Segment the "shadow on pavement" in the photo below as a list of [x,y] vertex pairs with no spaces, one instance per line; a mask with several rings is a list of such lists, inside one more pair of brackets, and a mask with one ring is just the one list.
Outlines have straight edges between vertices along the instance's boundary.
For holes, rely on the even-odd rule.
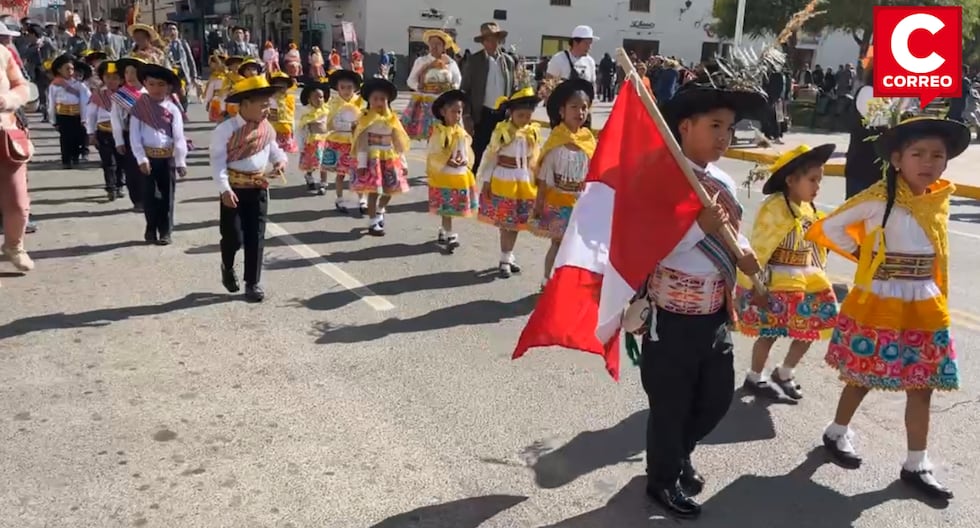
[[388,518],[369,528],[477,528],[486,521],[498,514],[527,500],[526,496],[494,495],[473,497],[436,505],[423,507]]
[[40,260],[56,258],[64,258],[83,257],[105,252],[109,252],[121,249],[139,246],[145,246],[146,242],[139,240],[124,241],[98,245],[83,245],[66,248],[34,250],[29,253],[33,260]]
[[[366,285],[374,293],[381,296],[395,296],[407,293],[446,289],[453,289],[481,284],[485,284],[496,280],[495,269],[478,272],[468,270],[462,271],[442,272],[408,277]],[[293,301],[295,305],[318,311],[331,311],[356,302],[359,298],[356,294],[345,289],[325,293],[305,300],[297,299]]]
[[428,241],[415,244],[398,243],[378,246],[371,246],[361,249],[350,251],[331,252],[325,256],[331,262],[335,263],[375,261],[379,259],[396,259],[434,253],[439,251],[433,242]]
[[79,196],[63,199],[40,199],[31,201],[31,205],[61,205],[73,203],[93,203],[106,202],[106,199],[103,193],[97,196]]
[[771,439],[776,437],[776,432],[771,413],[768,407],[775,405],[788,405],[796,402],[786,401],[776,401],[751,397],[741,388],[735,390],[733,400],[728,411],[723,419],[719,424],[701,443],[707,445],[722,445]]
[[[173,230],[176,232],[182,232],[205,229],[217,229],[219,225],[219,220],[208,220],[204,221],[175,224]],[[216,203],[216,199],[212,198]]]
[[121,214],[135,214],[130,207],[125,209],[105,209],[94,211],[89,210],[79,211],[72,211],[48,213],[31,214],[31,219],[37,222],[66,219],[73,219],[90,218],[110,216]]
[[423,315],[407,319],[392,318],[378,323],[356,326],[334,326],[327,322],[315,323],[314,332],[321,335],[316,341],[317,344],[342,343],[360,343],[380,339],[391,335],[407,333],[419,333],[433,330],[453,328],[460,326],[498,323],[503,320],[525,316],[533,310],[538,294],[533,294],[517,300],[509,302],[490,300],[481,300],[435,310]]
[[[336,242],[347,242],[360,239],[364,237],[364,229],[353,229],[348,232],[332,232],[319,230],[296,234],[291,235],[304,244],[312,246],[319,244],[328,244]],[[200,246],[187,249],[185,253],[194,255],[216,253],[220,252],[220,244],[210,244],[208,245]],[[268,237],[265,242],[265,247],[282,247],[291,245],[279,237]]]
[[[29,193],[33,194],[37,192],[54,191],[92,190],[99,189],[101,190],[104,186],[103,184],[93,184],[89,185],[58,186],[38,187],[29,186]],[[34,168],[34,164],[29,164],[29,171]]]
[[0,327],[0,339],[21,336],[34,332],[63,329],[78,328],[101,327],[132,318],[159,315],[232,301],[238,299],[232,296],[209,293],[191,293],[181,298],[158,304],[101,309],[71,314],[59,313],[23,318],[9,323]]

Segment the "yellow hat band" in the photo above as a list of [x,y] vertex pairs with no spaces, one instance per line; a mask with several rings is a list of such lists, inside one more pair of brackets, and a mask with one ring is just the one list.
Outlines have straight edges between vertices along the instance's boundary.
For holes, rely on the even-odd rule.
[[117,67],[115,62],[111,62],[107,65],[106,69],[106,73],[109,74],[113,74],[118,73]]

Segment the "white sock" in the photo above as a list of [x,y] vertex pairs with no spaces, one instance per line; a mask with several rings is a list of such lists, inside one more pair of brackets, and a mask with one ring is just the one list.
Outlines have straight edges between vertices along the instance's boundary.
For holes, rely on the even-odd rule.
[[848,426],[835,423],[832,422],[826,427],[824,434],[830,438],[835,440],[847,434],[849,430]]
[[781,366],[777,368],[777,376],[780,380],[787,381],[793,379],[795,374],[794,369]]
[[375,215],[377,216],[372,217],[370,221],[370,226],[373,227],[380,225],[381,219],[380,215]]
[[853,432],[848,426],[832,423],[826,427],[824,434],[828,437],[836,442],[836,447],[841,451],[847,453],[857,453],[851,441],[854,436]]
[[514,257],[513,252],[502,252],[500,258],[500,263],[505,263],[509,264],[514,262],[515,258]]
[[903,468],[909,471],[913,471],[932,470],[932,465],[928,458],[927,452],[926,450],[918,451],[910,451],[907,452],[907,458],[903,466]]
[[759,383],[762,379],[762,373],[759,373],[749,370],[746,375],[746,379],[753,383]]

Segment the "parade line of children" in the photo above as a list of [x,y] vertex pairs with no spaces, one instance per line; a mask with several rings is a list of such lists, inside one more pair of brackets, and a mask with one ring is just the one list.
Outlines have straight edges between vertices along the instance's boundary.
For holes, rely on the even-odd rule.
[[[751,116],[760,94],[734,96],[720,88],[691,82],[664,106],[664,113],[703,184],[725,197],[717,206],[703,210],[691,232],[655,271],[638,297],[654,305],[657,322],[643,326],[644,349],[667,351],[676,337],[699,324],[705,350],[731,349],[728,326],[756,339],[743,388],[761,397],[803,399],[795,371],[814,340],[831,340],[825,359],[845,383],[835,416],[823,434],[822,443],[841,466],[857,469],[861,464],[849,423],[869,390],[904,391],[907,397],[908,452],[899,478],[931,497],[950,499],[953,494],[935,479],[926,453],[932,391],[959,389],[959,376],[948,310],[948,208],[953,185],[940,178],[949,160],[964,152],[971,138],[968,128],[954,121],[924,118],[906,120],[880,134],[875,144],[887,168],[881,181],[825,216],[814,205],[832,145],[802,146],[781,156],[770,168],[762,192],[768,196],[756,216],[750,240],[740,237],[746,256],[711,251],[720,230],[739,226],[741,210],[731,178],[714,165],[737,116]],[[306,109],[295,128],[294,80],[277,71],[267,75],[258,61],[217,57],[208,87],[209,119],[218,123],[210,142],[210,163],[220,200],[221,282],[230,293],[241,289],[235,267],[236,252],[244,248],[245,299],[258,303],[266,296],[260,283],[270,180],[285,174],[288,154],[298,152],[309,190],[324,195],[329,172],[335,173],[335,209],[347,213],[347,185],[358,197],[358,209],[368,217],[368,235],[384,236],[386,207],[395,196],[409,191],[406,156],[411,141],[391,104],[398,92],[389,81],[342,70],[304,87],[299,100]],[[461,246],[455,221],[475,217],[499,230],[498,274],[503,279],[522,271],[514,254],[519,233],[526,230],[551,241],[544,260],[546,283],[577,199],[582,192],[597,140],[586,125],[594,95],[592,83],[570,79],[553,89],[545,105],[552,129],[545,142],[531,115],[541,100],[527,88],[497,102],[506,119],[496,126],[477,174],[473,172],[472,140],[462,125],[466,93],[449,89],[433,100],[426,166],[429,212],[439,218],[435,241],[449,253]],[[162,245],[171,243],[176,178],[186,175],[187,148],[181,107],[171,98],[180,81],[173,70],[131,58],[91,65],[63,56],[52,62],[51,120],[58,127],[63,164],[76,165],[87,142],[98,149],[110,201],[122,196],[123,186],[146,217],[145,241]],[[693,500],[705,483],[689,458],[695,445],[666,445],[672,436],[659,429],[648,450],[649,496],[679,517],[698,515],[701,507]],[[828,250],[857,263],[854,289],[839,306],[825,270]],[[775,340],[791,339],[788,355],[767,377],[764,370]],[[100,82],[94,91],[75,77],[76,68],[88,75],[92,66]],[[730,358],[714,367],[720,380],[733,375]],[[752,276],[761,277],[766,292],[753,290]],[[722,417],[731,395],[718,397]],[[702,437],[714,426],[707,423],[695,436]],[[659,324],[656,336],[645,332]]]

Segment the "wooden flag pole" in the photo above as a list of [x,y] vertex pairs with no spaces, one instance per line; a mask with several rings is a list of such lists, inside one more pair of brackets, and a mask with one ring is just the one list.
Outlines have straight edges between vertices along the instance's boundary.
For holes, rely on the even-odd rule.
[[[707,194],[694,172],[676,139],[668,126],[657,105],[649,91],[641,81],[630,58],[624,49],[618,48],[616,52],[616,61],[636,88],[644,105],[657,127],[667,147],[688,181],[703,206],[707,208],[715,206],[715,199]],[[723,241],[738,259],[746,254],[738,244],[736,234],[731,225],[726,224],[721,233]],[[750,277],[756,291],[762,293],[768,291],[758,275]]]

